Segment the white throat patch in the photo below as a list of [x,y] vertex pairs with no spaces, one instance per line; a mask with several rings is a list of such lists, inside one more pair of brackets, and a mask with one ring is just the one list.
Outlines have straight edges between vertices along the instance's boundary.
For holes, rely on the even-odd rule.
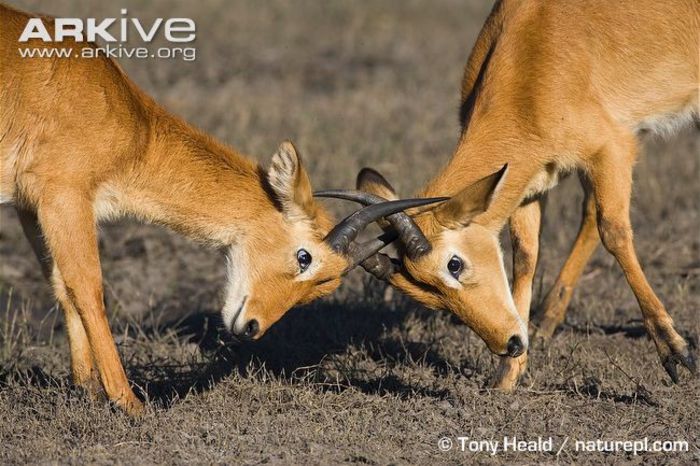
[[223,324],[234,333],[240,333],[247,321],[246,316],[246,305],[250,292],[250,280],[248,266],[248,262],[244,247],[240,243],[231,246],[227,254],[227,282],[225,294],[225,301],[222,312]]

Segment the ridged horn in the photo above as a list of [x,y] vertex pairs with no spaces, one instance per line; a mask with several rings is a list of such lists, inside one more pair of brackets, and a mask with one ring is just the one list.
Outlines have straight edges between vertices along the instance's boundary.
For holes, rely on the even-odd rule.
[[[450,198],[422,198],[418,199],[408,199],[393,201],[382,201],[367,206],[355,212],[336,225],[327,235],[323,240],[335,251],[345,255],[349,255],[351,245],[358,235],[362,231],[370,224],[383,217],[388,217],[404,210],[408,209],[446,201]],[[400,229],[395,227],[400,238]],[[377,247],[379,243],[375,243],[373,247]],[[411,222],[410,217],[406,216]]]
[[348,253],[348,260],[349,264],[345,271],[346,273],[359,265],[365,266],[365,261],[373,257],[377,256],[379,251],[389,244],[395,241],[399,237],[395,231],[389,231],[371,240],[361,243],[351,243]]
[[[415,260],[431,251],[431,245],[423,233],[410,216],[402,212],[397,212],[386,217],[398,234],[399,238],[404,246],[407,255],[411,260]],[[357,202],[363,205],[374,205],[387,202],[384,198],[373,194],[360,191],[350,190],[322,190],[314,193],[314,196],[319,197],[335,198]],[[432,198],[446,200],[450,198]]]

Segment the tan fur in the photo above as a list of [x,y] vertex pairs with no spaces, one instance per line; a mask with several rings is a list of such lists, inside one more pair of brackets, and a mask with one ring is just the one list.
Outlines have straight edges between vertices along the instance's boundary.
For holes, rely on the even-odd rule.
[[567,307],[572,297],[575,286],[584,270],[585,266],[596,249],[600,241],[597,225],[595,200],[586,184],[586,180],[582,180],[586,194],[583,204],[581,225],[576,239],[571,251],[554,284],[548,293],[543,305],[541,314],[534,325],[535,329],[535,336],[545,340],[549,339],[553,334],[557,326],[564,321]]
[[[633,165],[637,156],[636,132],[646,128],[664,132],[698,116],[698,32],[700,28],[700,4],[695,0],[619,0],[581,0],[559,1],[507,0],[497,2],[474,47],[464,73],[461,110],[462,134],[451,161],[420,192],[425,196],[453,196],[474,207],[484,200],[483,193],[470,193],[473,184],[508,164],[508,169],[487,207],[464,218],[464,212],[448,205],[415,219],[433,246],[431,253],[414,262],[404,257],[404,268],[390,278],[393,284],[429,307],[448,308],[459,315],[482,336],[493,351],[502,353],[508,339],[517,329],[505,307],[507,290],[500,284],[500,256],[495,238],[509,220],[515,245],[514,296],[520,317],[528,319],[532,280],[538,251],[539,210],[527,202],[554,187],[560,176],[575,170],[581,174],[591,200],[575,247],[554,289],[557,296],[549,297],[549,334],[562,318],[571,290],[597,243],[596,225],[606,248],[615,256],[639,302],[647,329],[668,372],[674,377],[676,363],[693,366],[685,341],[674,330],[672,320],[648,284],[634,251],[629,211]],[[443,277],[450,251],[459,251],[471,265],[473,279],[465,279],[461,291],[446,285]],[[523,356],[517,361],[503,362],[495,386],[512,389],[526,364]],[[482,328],[498,324],[487,332]]]
[[[104,305],[96,226],[97,220],[128,215],[166,226],[212,246],[234,248],[239,257],[245,257],[249,267],[244,271],[251,287],[244,301],[246,321],[257,320],[261,328],[258,337],[296,303],[309,301],[335,290],[348,261],[332,251],[322,240],[333,224],[327,212],[314,202],[308,177],[292,144],[284,143],[275,155],[267,174],[260,166],[166,111],[135,86],[113,60],[70,58],[20,59],[17,40],[30,15],[0,5],[0,199],[16,203],[23,225],[40,259],[50,258],[44,269],[64,310],[70,340],[72,368],[75,382],[94,391],[100,380],[109,398],[132,414],[140,411],[141,403],[131,391],[111,336]],[[313,254],[314,274],[301,275],[295,253],[300,244]],[[68,41],[58,45],[77,48],[95,46]],[[35,40],[23,45],[31,47],[55,47]],[[52,31],[52,19],[46,18],[47,28]]]

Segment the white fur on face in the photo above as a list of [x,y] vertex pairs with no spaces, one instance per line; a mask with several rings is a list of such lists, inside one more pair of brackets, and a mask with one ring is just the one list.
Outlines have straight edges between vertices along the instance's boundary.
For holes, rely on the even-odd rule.
[[305,249],[312,257],[312,262],[305,271],[299,273],[294,279],[294,281],[299,282],[307,281],[312,280],[317,273],[322,267],[321,251],[316,248],[307,246],[303,246],[299,245],[295,250],[295,254],[301,249]]
[[323,251],[315,240],[313,240],[313,233],[311,227],[307,221],[297,222],[292,225],[291,237],[296,239],[297,243],[294,249],[290,251],[290,256],[294,263],[295,268],[298,262],[296,256],[299,250],[304,249],[312,256],[312,261],[308,268],[303,272],[299,272],[294,281],[302,282],[312,279],[322,267],[323,261]]
[[457,256],[463,260],[465,268],[472,267],[465,254],[454,247],[460,240],[460,232],[456,230],[447,230],[442,233],[442,242],[445,246],[443,247],[449,252],[443,255],[443,259],[439,266],[440,268],[438,273],[444,284],[451,288],[458,289],[462,288],[462,284],[459,280],[454,278],[449,272],[447,268],[447,264],[453,256]]
[[498,237],[494,236],[493,240],[498,253],[499,267],[501,273],[503,289],[507,291],[505,292],[506,298],[506,304],[509,311],[516,319],[520,327],[520,336],[525,348],[529,348],[528,333],[528,329],[527,325],[520,316],[515,305],[512,294],[509,287],[507,276],[505,270],[502,248],[498,239]]
[[[503,293],[504,302],[506,309],[516,320],[520,328],[520,336],[526,348],[528,345],[528,335],[527,326],[520,316],[515,305],[509,286],[507,276],[505,271],[502,248],[497,236],[493,235],[489,240],[493,243],[489,246],[495,248],[497,252],[500,283],[500,288],[505,291]],[[468,269],[471,265],[468,256],[456,249],[450,249],[451,253],[446,254],[440,274],[444,284],[452,288],[459,289],[463,286],[461,282],[453,277],[447,270],[447,263],[454,254],[462,259],[466,268],[465,273],[469,273]],[[443,236],[446,245],[457,245],[460,239],[460,232],[455,230],[445,231]]]
[[[225,292],[225,300],[222,312],[223,324],[234,334],[242,333],[250,319],[247,315],[248,305],[252,297],[253,280],[258,280],[262,278],[251,273],[248,248],[243,239],[237,243],[230,246],[227,255],[227,282]],[[296,254],[301,249],[305,249],[312,257],[312,261],[307,270],[294,276],[293,280],[300,282],[313,279],[316,274],[321,270],[323,262],[323,250],[311,239],[307,244],[300,241],[296,247],[282,248],[283,252],[276,250],[268,253],[283,255],[277,258],[280,268],[278,272],[294,272],[298,265]],[[312,234],[307,224],[303,222],[299,222],[293,225],[291,233],[296,238],[311,238]]]
[[246,316],[246,306],[250,292],[250,280],[247,257],[245,249],[242,244],[235,244],[230,247],[227,256],[227,282],[225,296],[225,302],[222,311],[222,316],[224,324],[229,330],[235,334],[241,333],[247,321]]
[[451,288],[457,289],[461,289],[463,286],[459,279],[455,278],[447,269],[447,265],[453,256],[456,256],[462,260],[463,264],[463,269],[462,274],[469,274],[472,266],[464,254],[455,249],[447,253],[441,263],[440,276],[444,284]]

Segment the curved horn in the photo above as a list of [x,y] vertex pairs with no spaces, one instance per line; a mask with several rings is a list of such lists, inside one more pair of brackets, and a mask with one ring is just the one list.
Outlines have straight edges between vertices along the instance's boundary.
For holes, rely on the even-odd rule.
[[386,202],[388,200],[375,194],[354,190],[342,190],[340,189],[336,190],[330,189],[332,190],[323,190],[314,192],[314,197],[321,197],[342,199],[356,202],[366,206]]
[[348,255],[349,266],[344,270],[347,272],[359,265],[366,267],[365,262],[367,260],[378,255],[377,253],[386,246],[396,240],[398,236],[396,232],[390,231],[379,236],[371,240],[361,243],[352,243],[349,248]]
[[[388,216],[386,218],[398,233],[399,237],[405,248],[407,256],[412,260],[415,260],[431,251],[431,246],[427,239],[420,229],[415,223],[411,217],[403,212],[399,212]],[[360,191],[346,190],[325,190],[316,192],[315,191],[314,196],[319,197],[324,197],[335,198],[353,201],[365,205],[372,205],[387,201],[383,198],[373,194]]]
[[350,251],[350,245],[356,239],[360,232],[370,224],[382,217],[386,217],[406,209],[447,201],[450,198],[422,198],[420,199],[411,199],[383,202],[367,206],[355,212],[336,225],[327,235],[323,240],[335,251],[347,255]]
[[360,263],[364,270],[374,276],[379,280],[388,281],[392,275],[400,270],[400,263],[398,260],[390,258],[389,256],[383,253],[377,253],[370,257],[369,257]]

